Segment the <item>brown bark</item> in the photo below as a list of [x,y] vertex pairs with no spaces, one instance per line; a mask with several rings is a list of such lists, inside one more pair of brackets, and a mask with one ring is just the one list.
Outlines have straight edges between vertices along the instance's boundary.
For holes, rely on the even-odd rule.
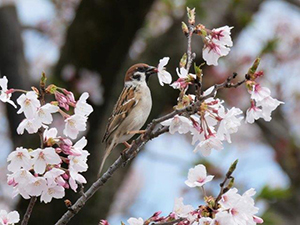
[[[21,33],[21,27],[18,19],[16,10],[15,6],[11,5],[9,6],[0,7],[0,25],[1,29],[0,42],[0,67],[1,77],[6,75],[9,81],[8,86],[10,88],[29,88],[27,67],[24,55],[23,48],[23,43]],[[21,136],[17,135],[16,129],[23,117],[17,114],[16,113],[16,109],[9,104],[7,104],[7,114],[10,127],[11,135],[12,140],[15,146],[19,146],[23,142]],[[16,99],[15,94],[12,99],[14,100]]]

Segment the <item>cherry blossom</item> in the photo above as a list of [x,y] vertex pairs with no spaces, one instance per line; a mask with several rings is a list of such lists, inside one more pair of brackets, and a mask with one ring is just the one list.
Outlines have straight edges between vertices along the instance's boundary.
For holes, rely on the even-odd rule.
[[33,156],[34,171],[39,174],[43,174],[45,171],[47,164],[58,164],[62,161],[61,160],[59,156],[55,151],[55,149],[51,147],[46,147],[48,148],[42,149],[39,148],[31,152],[31,156]]
[[61,186],[57,185],[50,185],[43,191],[40,200],[42,202],[48,203],[53,199],[51,198],[59,199],[63,197],[64,197],[65,193],[65,189]]
[[194,152],[198,152],[199,151],[201,152],[203,156],[209,156],[211,153],[212,149],[218,150],[222,150],[223,148],[223,147],[222,143],[220,139],[214,136],[212,136],[206,139],[207,140],[202,141],[198,144],[194,150]]
[[80,97],[76,104],[75,109],[75,114],[85,116],[89,116],[93,111],[93,109],[91,105],[86,102],[89,96],[90,95],[86,92],[84,92]]
[[211,225],[226,225],[233,224],[231,225],[235,224],[232,220],[232,218],[229,213],[228,213],[224,211],[223,212],[219,212],[216,214],[214,219],[212,220]]
[[34,177],[34,178],[26,187],[30,196],[40,196],[43,191],[47,189],[47,183],[44,177]]
[[203,49],[203,59],[206,61],[207,65],[218,65],[218,59],[223,56],[225,56],[230,52],[230,48],[233,44],[231,38],[231,31],[232,27],[226,26],[215,29],[214,28],[206,38],[206,42]]
[[65,119],[65,128],[63,132],[64,134],[65,135],[73,139],[77,138],[79,131],[84,131],[86,130],[86,126],[87,118],[84,116],[76,114],[75,114]]
[[20,221],[20,217],[18,212],[16,211],[14,211],[7,213],[8,212],[4,210],[0,210],[0,225],[6,225],[18,223]]
[[253,87],[254,88],[250,91],[249,91],[251,95],[251,99],[253,99],[258,102],[263,100],[265,98],[270,96],[271,92],[269,88],[265,87],[261,87],[260,84],[254,84]]
[[[75,143],[70,149],[70,153],[69,154],[77,156],[79,156],[83,154],[85,154],[83,150],[83,148],[87,145],[87,141],[85,137],[83,137]],[[86,151],[85,151],[86,153],[88,152]]]
[[192,74],[188,74],[188,71],[183,67],[181,67],[180,70],[177,67],[176,70],[177,74],[179,78],[179,79],[172,84],[169,86],[171,86],[175,89],[183,89],[187,88],[190,83],[196,78],[196,75]]
[[14,191],[13,196],[15,196],[18,194],[20,194],[23,198],[27,199],[30,198],[27,188],[26,188],[28,184],[34,181],[34,177],[29,171],[22,169],[21,169],[11,174],[9,174],[7,178],[7,183],[14,186]]
[[132,217],[130,218],[126,221],[130,224],[128,225],[143,225],[144,224],[144,220],[140,217],[138,218],[134,218]]
[[89,157],[89,152],[85,150],[82,150],[82,154],[80,156],[70,155],[68,156],[69,162],[69,170],[71,171],[80,172],[84,172],[88,169],[87,160],[88,155]]
[[244,122],[250,123],[254,123],[254,121],[258,119],[263,117],[263,114],[262,109],[259,108],[255,106],[255,105],[252,101],[251,105],[252,105],[248,110],[247,108],[246,115],[246,121]]
[[173,211],[174,212],[176,216],[184,218],[187,218],[189,215],[194,209],[191,205],[184,205],[183,200],[183,199],[181,196],[180,198],[176,198],[175,201]]
[[25,129],[30,134],[37,133],[38,130],[42,125],[41,121],[37,118],[29,118],[31,119],[25,118],[19,125],[17,129],[17,133],[19,134],[23,134]]
[[230,51],[231,50],[227,47],[217,43],[213,41],[210,41],[206,43],[203,49],[203,59],[206,61],[207,65],[212,65],[217,66],[218,64],[218,59],[223,56],[226,56]]
[[51,124],[53,120],[52,115],[52,113],[54,113],[58,111],[59,109],[59,107],[51,104],[49,103],[46,104],[42,106],[43,107],[38,108],[37,112],[37,116],[40,120],[42,123],[47,124]]
[[40,102],[37,97],[38,97],[36,93],[34,91],[30,91],[25,94],[22,94],[17,100],[17,102],[20,106],[20,108],[17,113],[19,114],[23,112],[24,112],[24,114],[27,119],[31,119],[35,117],[37,110],[40,106]]
[[185,181],[185,184],[190,187],[200,187],[209,182],[213,179],[214,176],[210,175],[207,176],[207,174],[206,169],[204,165],[200,164],[201,165],[198,165],[193,168],[189,169],[188,176],[188,180]]
[[9,171],[14,172],[15,172],[22,168],[26,170],[27,170],[31,169],[32,165],[31,158],[29,153],[28,150],[22,147],[18,147],[20,148],[16,148],[16,150],[10,153],[7,159],[8,163],[9,161],[10,163],[7,168],[8,168]]
[[0,94],[0,100],[5,103],[6,103],[6,102],[10,104],[16,108],[17,108],[17,107],[13,101],[11,100],[10,99],[12,95],[7,88],[8,80],[6,76],[2,77],[4,78],[0,78],[0,85],[1,89]]
[[213,219],[209,217],[201,217],[199,220],[199,225],[211,225]]
[[83,184],[83,183],[87,183],[86,179],[80,174],[74,171],[70,171],[69,183],[72,190],[73,189],[76,193],[76,191],[78,187],[78,183]]
[[167,65],[170,58],[168,57],[164,57],[164,58],[160,60],[157,68],[158,72],[158,76],[159,82],[161,86],[164,86],[164,82],[166,84],[170,84],[172,81],[172,77],[170,73],[165,70],[165,66]]
[[62,186],[66,183],[62,177],[61,177],[65,172],[61,169],[56,168],[52,168],[52,169],[48,171],[44,174],[44,178],[46,178],[47,182],[48,185],[53,186],[58,185]]
[[176,132],[177,132],[180,134],[184,134],[188,132],[189,132],[192,127],[192,122],[187,118],[183,116],[175,115],[174,117],[165,121],[164,121],[160,123],[164,126],[169,126],[169,131],[172,135],[173,134]]
[[226,26],[221,27],[219,28],[213,29],[211,33],[211,37],[212,37],[214,41],[220,44],[225,45],[230,47],[234,45],[233,44],[230,34],[231,36],[231,29],[234,27],[230,27],[226,25]]
[[241,125],[241,121],[243,118],[244,117],[240,115],[243,113],[239,108],[232,107],[226,114],[224,109],[220,109],[219,111],[219,115],[222,119],[219,126],[217,133],[217,137],[221,140],[222,140],[226,139],[230,144],[231,142],[230,134],[235,133],[238,131],[238,127]]
[[254,205],[254,201],[252,197],[256,193],[254,189],[252,188],[245,192],[242,196],[237,193],[239,191],[235,188],[233,188],[229,190],[229,191],[222,195],[221,199],[219,203],[221,207],[218,212],[225,212],[229,214],[231,218],[233,224],[238,224],[236,225],[245,224],[255,224],[257,223],[253,221],[263,221],[258,217],[254,215],[258,212],[258,208]]
[[267,121],[271,121],[271,115],[272,111],[274,111],[280,104],[284,104],[284,102],[280,101],[277,100],[277,99],[270,97],[272,96],[266,96],[262,101],[258,101],[256,105],[262,108],[262,112],[264,120]]
[[55,139],[59,139],[57,137],[58,132],[56,128],[50,128],[49,130],[47,127],[44,131],[43,135],[44,141],[44,142],[48,143],[46,142],[52,143],[51,145],[55,143],[56,142]]

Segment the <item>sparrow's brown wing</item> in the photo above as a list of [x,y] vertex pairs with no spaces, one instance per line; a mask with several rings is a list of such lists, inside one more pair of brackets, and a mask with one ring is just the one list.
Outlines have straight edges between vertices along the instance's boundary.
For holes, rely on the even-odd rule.
[[125,86],[115,106],[111,116],[109,119],[104,136],[102,140],[102,142],[106,142],[110,136],[120,125],[128,115],[131,111],[137,104],[139,100],[139,99],[136,98],[135,93],[135,88],[137,87],[127,86],[126,88]]

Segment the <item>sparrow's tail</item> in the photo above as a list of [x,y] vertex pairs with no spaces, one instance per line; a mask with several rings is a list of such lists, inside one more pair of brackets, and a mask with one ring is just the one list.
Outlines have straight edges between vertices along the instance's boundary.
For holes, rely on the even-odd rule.
[[114,145],[112,142],[110,145],[106,146],[105,154],[104,154],[101,164],[97,177],[99,178],[101,174],[101,172],[105,163],[106,160],[109,155],[114,147]]

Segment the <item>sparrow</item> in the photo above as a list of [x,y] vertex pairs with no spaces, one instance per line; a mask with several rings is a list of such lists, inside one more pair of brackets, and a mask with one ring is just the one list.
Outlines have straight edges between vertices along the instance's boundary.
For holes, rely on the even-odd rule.
[[102,142],[104,142],[106,145],[105,153],[103,157],[98,175],[98,178],[103,168],[105,162],[107,158],[113,149],[120,143],[124,143],[127,148],[131,147],[127,142],[134,134],[138,133],[141,128],[145,123],[150,113],[152,106],[152,102],[151,93],[149,88],[147,82],[150,76],[158,72],[157,68],[143,63],[139,63],[130,67],[126,73],[124,81],[124,87],[119,97],[117,102],[114,107],[113,111],[109,119],[104,136]]

